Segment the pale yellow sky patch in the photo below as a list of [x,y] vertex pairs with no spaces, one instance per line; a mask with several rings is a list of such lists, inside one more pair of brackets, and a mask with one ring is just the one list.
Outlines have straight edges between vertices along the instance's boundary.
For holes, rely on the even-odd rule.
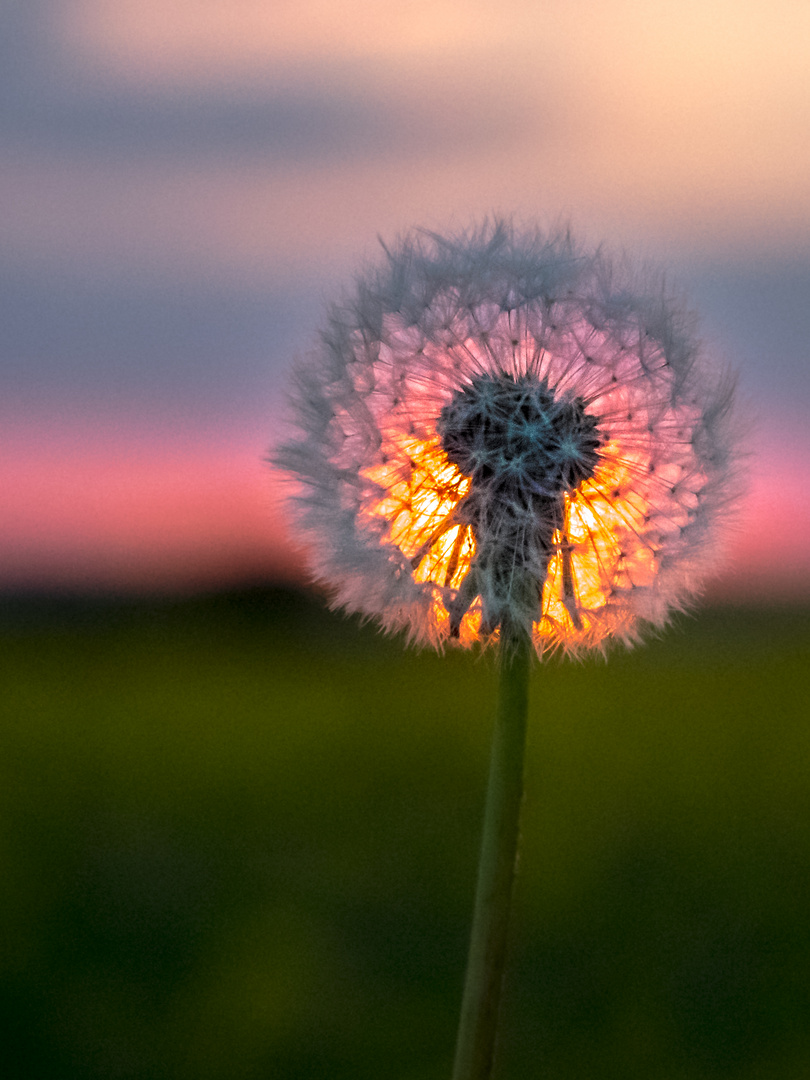
[[124,77],[177,81],[231,75],[254,78],[274,63],[328,60],[379,59],[389,62],[428,57],[441,61],[442,56],[498,49],[515,41],[517,29],[502,17],[503,8],[486,0],[400,0],[396,3],[377,0],[226,0],[71,0],[64,10],[62,32],[68,42],[89,60],[117,66]]
[[569,66],[576,76],[589,75],[619,88],[644,85],[650,93],[690,85],[714,89],[769,84],[773,89],[796,74],[807,80],[807,49],[810,44],[810,6],[803,0],[565,0],[377,0],[201,0],[63,0],[57,33],[90,64],[94,61],[126,77],[173,81],[207,79],[228,72],[234,77],[253,77],[275,62],[374,59],[404,63],[417,59],[448,60],[467,55],[492,56],[526,54],[546,64],[551,56]]
[[[192,259],[203,265],[304,265],[335,258],[411,224],[465,223],[492,210],[546,219],[567,216],[597,234],[698,249],[702,245],[795,249],[810,242],[810,8],[806,0],[546,0],[414,0],[396,5],[374,0],[64,0],[58,34],[76,68],[124,85],[196,89],[266,80],[327,95],[351,91],[399,126],[403,142],[369,143],[360,154],[293,161],[276,152],[249,161],[208,158],[165,160],[41,160],[21,153],[0,168],[0,233],[9,243],[112,257],[117,252],[144,262]],[[426,138],[433,115],[443,117],[434,134]]]

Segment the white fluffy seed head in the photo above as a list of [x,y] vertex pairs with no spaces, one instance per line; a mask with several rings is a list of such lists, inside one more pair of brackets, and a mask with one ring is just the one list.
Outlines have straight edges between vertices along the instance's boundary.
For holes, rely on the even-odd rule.
[[332,307],[318,348],[298,369],[294,406],[300,434],[280,448],[272,459],[298,482],[295,503],[315,576],[333,590],[336,604],[379,619],[383,626],[432,645],[494,639],[507,625],[531,629],[537,650],[559,647],[574,653],[616,639],[632,643],[643,624],[659,625],[697,593],[717,558],[717,534],[738,491],[732,379],[713,372],[698,346],[692,317],[656,282],[642,279],[601,252],[584,252],[565,234],[520,231],[501,220],[448,239],[421,232],[407,236],[359,280],[353,295]]

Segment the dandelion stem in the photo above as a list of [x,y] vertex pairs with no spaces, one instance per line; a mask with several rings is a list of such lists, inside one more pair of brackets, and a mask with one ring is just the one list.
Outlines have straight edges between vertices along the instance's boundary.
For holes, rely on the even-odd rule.
[[520,809],[522,800],[531,644],[530,635],[501,627],[499,698],[493,740],[470,946],[452,1080],[489,1080],[493,1064],[499,1004],[505,963],[507,935],[518,842]]

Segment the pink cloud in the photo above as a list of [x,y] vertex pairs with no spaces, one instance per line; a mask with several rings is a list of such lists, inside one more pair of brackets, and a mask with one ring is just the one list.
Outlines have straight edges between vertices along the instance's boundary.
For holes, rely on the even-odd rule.
[[749,479],[749,490],[734,528],[728,548],[729,557],[726,570],[711,587],[709,595],[731,599],[810,599],[810,439],[807,434],[788,431],[779,432],[774,421],[767,431],[756,439],[746,463]]
[[301,576],[301,567],[284,524],[281,483],[259,457],[233,450],[165,450],[158,447],[121,453],[119,448],[71,451],[52,447],[30,448],[24,455],[18,452],[5,458],[0,470],[5,505],[0,524],[0,584],[7,586],[57,586],[159,591],[178,591],[258,579],[284,580]]

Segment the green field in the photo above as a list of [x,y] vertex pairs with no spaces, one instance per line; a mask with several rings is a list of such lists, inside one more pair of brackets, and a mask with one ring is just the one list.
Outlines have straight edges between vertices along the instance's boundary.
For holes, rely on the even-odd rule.
[[[3,677],[0,699],[0,899],[4,940],[0,956],[4,1075],[17,1080],[448,1080],[471,910],[495,685],[490,658],[414,653],[293,593],[257,590],[181,603],[5,602],[0,620]],[[548,662],[533,673],[524,825],[497,1080],[795,1080],[810,1075],[810,616],[807,610],[714,609],[683,619],[652,645],[583,664]]]

